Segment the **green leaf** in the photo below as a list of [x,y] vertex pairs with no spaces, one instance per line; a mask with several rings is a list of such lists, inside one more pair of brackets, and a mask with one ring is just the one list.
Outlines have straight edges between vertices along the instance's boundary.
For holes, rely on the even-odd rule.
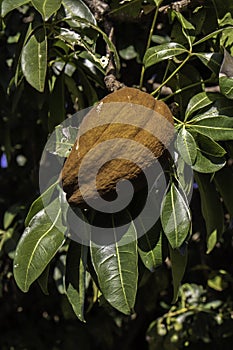
[[140,14],[142,2],[141,0],[130,0],[132,1],[116,2],[115,1],[116,6],[109,12],[110,16],[112,16],[114,17],[119,15],[119,17],[123,17],[126,16],[132,18],[138,18],[138,17]]
[[86,271],[88,248],[86,245],[77,244],[77,243],[71,240],[67,254],[66,265],[66,293],[69,301],[77,317],[83,322],[85,322],[84,313],[85,294],[86,284]]
[[233,57],[226,51],[228,50],[224,50],[224,57],[221,68],[219,74],[219,80],[220,90],[223,95],[230,99],[233,99]]
[[211,182],[211,175],[203,174],[199,174],[195,173],[195,178],[198,185],[199,190],[201,198],[201,207],[203,216],[205,220],[206,225],[207,237],[206,236],[207,244],[207,253],[210,253],[223,233],[224,223],[224,215],[222,205],[215,187],[214,182]]
[[37,281],[42,291],[45,295],[49,295],[48,288],[48,281],[50,269],[50,265],[47,265],[47,266],[40,276],[38,277]]
[[177,56],[186,52],[188,52],[186,48],[183,46],[177,43],[173,42],[168,42],[170,43],[163,44],[153,47],[149,48],[145,53],[143,60],[143,62],[146,68],[147,68],[164,60],[173,58],[173,57]]
[[166,236],[170,244],[173,249],[180,247],[186,238],[189,232],[191,223],[190,212],[188,207],[187,202],[184,198],[183,192],[181,195],[181,193],[173,182],[172,182],[170,187],[164,199],[162,204],[161,215],[161,220],[163,229]]
[[226,207],[228,212],[233,219],[233,185],[232,187],[233,181],[233,172],[231,168],[229,167],[225,167],[216,173],[214,177],[214,181]]
[[65,9],[67,9],[69,13],[68,12],[68,16],[70,14],[73,18],[74,16],[79,17],[85,19],[89,22],[96,24],[96,20],[94,16],[88,7],[83,1],[79,0],[80,1],[72,0],[62,0],[63,6],[64,4]]
[[66,230],[62,223],[61,216],[61,211],[59,199],[57,198],[49,205],[47,209],[52,212],[55,218],[53,223],[44,209],[37,213],[31,221],[29,226],[25,230],[18,244],[15,255],[14,264],[14,276],[17,284],[22,291],[27,292],[30,286],[41,274],[64,242],[64,234]]
[[194,33],[195,35],[195,29],[193,25],[183,16],[180,12],[172,10],[172,16],[176,17],[179,22],[180,22],[182,29],[182,31],[188,42],[191,49],[192,45],[192,44],[195,39]]
[[216,142],[210,138],[206,136],[201,134],[197,134],[196,137],[196,141],[198,145],[198,147],[201,151],[203,153],[210,156],[217,157],[223,157],[226,153],[225,149],[222,147]]
[[[134,225],[131,223],[127,231],[123,236],[119,242],[115,238],[115,243],[107,246],[97,246],[91,241],[91,250],[92,262],[98,277],[100,288],[106,300],[116,309],[125,314],[130,314],[133,310],[136,296],[138,275],[138,264],[137,241],[137,234]],[[113,233],[115,236],[115,223],[113,217]],[[131,243],[127,243],[129,239]]]
[[2,17],[6,16],[6,14],[15,9],[23,5],[28,3],[30,1],[28,0],[3,0],[1,6],[1,13]]
[[[55,129],[55,137],[51,137],[49,141],[46,146],[46,150],[51,153],[58,156],[63,158],[68,157],[75,142],[77,137],[78,129],[78,128],[70,126],[66,127],[62,125],[58,125]],[[80,121],[81,123],[81,119],[80,117]]]
[[171,262],[172,271],[173,287],[173,299],[172,303],[175,303],[177,300],[179,288],[181,282],[186,268],[187,262],[187,256],[188,256],[187,252],[187,248],[186,246],[184,252],[181,253],[178,249],[174,249],[169,245],[170,258]]
[[216,141],[224,141],[233,140],[233,118],[231,117],[220,115],[216,115],[218,116],[205,114],[203,115],[199,115],[191,120],[190,121],[189,128],[190,126],[190,131],[195,131],[206,136],[211,138]]
[[197,157],[195,162],[193,166],[192,165],[193,170],[194,170],[200,173],[212,173],[218,171],[223,168],[226,162],[224,158],[210,156],[206,154],[203,154],[198,148],[197,151]]
[[19,215],[20,207],[18,204],[14,204],[16,205],[12,205],[7,211],[5,211],[3,219],[3,229],[6,230],[13,224],[15,217],[16,217],[18,213]]
[[120,61],[118,53],[115,46],[111,40],[109,38],[107,34],[103,31],[96,25],[90,22],[89,22],[85,19],[77,17],[72,17],[73,20],[77,19],[79,22],[85,24],[89,27],[93,29],[98,33],[100,33],[103,39],[106,43],[108,46],[110,52],[113,53],[114,58],[114,62],[116,67],[117,72],[119,72],[120,68]]
[[124,49],[119,50],[119,53],[121,57],[122,58],[126,60],[131,60],[137,57],[138,55],[138,54],[134,46],[133,45],[129,45],[129,46],[122,48]]
[[22,52],[21,64],[23,73],[26,79],[30,85],[40,92],[44,92],[45,81],[47,69],[47,39],[45,29],[41,29],[36,31],[29,39],[23,49]]
[[212,38],[226,30],[231,29],[233,28],[232,26],[230,26],[228,27],[222,28],[212,32],[199,40],[192,45],[195,46],[200,44]]
[[141,230],[146,233],[138,240],[138,250],[142,261],[146,268],[153,272],[157,266],[161,265],[163,261],[162,250],[162,229],[160,220],[158,220],[156,224],[147,232],[146,232],[142,221],[140,227],[137,227],[137,231]]
[[203,64],[209,68],[214,74],[218,75],[220,70],[221,64],[223,57],[223,55],[219,53],[213,52],[215,53],[194,53],[200,60]]
[[48,20],[61,6],[62,0],[31,0],[32,4],[38,11],[42,16],[44,20]]
[[213,94],[209,94],[205,92],[201,92],[191,98],[186,109],[185,116],[185,121],[195,112],[213,103],[213,98],[210,98],[214,95]]
[[182,127],[177,136],[176,144],[177,146],[178,151],[187,164],[192,165],[195,161],[197,153],[196,144],[194,137],[184,128],[186,127]]
[[41,194],[41,196],[36,199],[32,204],[28,212],[27,216],[25,220],[25,226],[27,227],[32,219],[37,213],[43,209],[45,205],[48,205],[50,201],[56,187],[59,182],[58,180],[52,184],[46,191]]

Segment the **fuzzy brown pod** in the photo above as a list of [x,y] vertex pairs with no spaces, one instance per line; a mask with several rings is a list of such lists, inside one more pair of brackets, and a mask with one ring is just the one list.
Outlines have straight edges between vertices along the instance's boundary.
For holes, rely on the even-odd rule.
[[[150,95],[137,89],[125,87],[104,97],[84,118],[81,124],[76,141],[64,165],[62,172],[62,180],[63,188],[66,193],[69,204],[83,208],[89,207],[86,203],[86,198],[94,201],[99,199],[98,195],[107,200],[111,200],[116,197],[116,191],[117,183],[122,179],[131,181],[134,185],[134,190],[136,191],[142,188],[141,176],[145,168],[149,168],[154,161],[160,157],[173,138],[174,134],[173,119],[171,111],[165,103],[155,99]],[[82,169],[82,192],[80,190],[80,175]],[[95,166],[100,167],[95,175]]]

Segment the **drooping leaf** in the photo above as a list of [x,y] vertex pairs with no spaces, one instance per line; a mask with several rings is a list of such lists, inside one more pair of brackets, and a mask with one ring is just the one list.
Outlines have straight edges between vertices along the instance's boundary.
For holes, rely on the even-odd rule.
[[64,236],[66,229],[63,225],[61,218],[61,211],[59,199],[57,198],[49,205],[47,210],[54,215],[55,220],[52,222],[45,209],[42,210],[34,216],[29,225],[25,230],[18,244],[15,255],[14,264],[14,276],[18,286],[24,292],[28,291],[30,286],[41,274],[64,242]]
[[48,288],[48,281],[50,269],[50,265],[47,265],[45,269],[39,277],[38,277],[37,281],[42,291],[45,295],[49,295]]
[[47,69],[47,39],[45,29],[40,29],[35,32],[29,39],[25,46],[23,48],[22,53],[21,64],[23,73],[26,79],[30,85],[40,92],[44,92],[45,81]]
[[[91,250],[92,262],[98,277],[100,288],[105,298],[111,305],[124,314],[130,314],[133,310],[136,296],[138,275],[138,269],[137,234],[134,225],[130,223],[128,230],[123,236],[120,241],[115,240],[115,243],[110,245],[97,246],[91,241]],[[113,218],[113,233],[115,236],[115,224]]]
[[172,270],[173,288],[173,299],[172,303],[175,303],[177,300],[179,288],[181,282],[186,268],[187,262],[187,247],[185,246],[183,251],[182,252],[177,249],[173,249],[169,244],[169,248],[171,263]]
[[140,14],[142,2],[141,0],[133,0],[131,1],[120,2],[116,2],[115,1],[116,5],[110,12],[110,15],[114,17],[116,17],[119,15],[120,17],[125,16],[132,18],[137,18]]
[[211,175],[195,173],[195,179],[198,185],[199,190],[201,198],[201,207],[203,216],[205,220],[206,225],[207,237],[206,236],[207,244],[207,253],[210,253],[215,246],[220,237],[223,232],[224,222],[224,215],[222,205],[215,187],[214,182],[211,182]]
[[232,187],[233,181],[233,172],[231,168],[229,167],[225,167],[216,173],[214,177],[214,181],[221,196],[230,216],[233,217],[233,185]]
[[45,205],[48,205],[55,190],[58,183],[58,180],[57,180],[43,193],[33,202],[29,210],[25,220],[25,226],[27,227],[32,219],[37,213],[43,209]]
[[143,222],[141,222],[141,227],[137,227],[137,231],[139,230],[143,230],[144,234],[138,241],[138,249],[141,259],[144,264],[150,271],[154,271],[157,266],[161,265],[163,260],[162,253],[162,229],[160,220],[158,220],[156,224],[147,232],[144,228]]
[[177,148],[181,156],[185,161],[187,164],[192,165],[195,161],[197,153],[196,144],[194,137],[184,128],[186,127],[182,127],[177,136],[176,145],[177,143]]
[[201,134],[197,134],[196,136],[196,140],[198,147],[201,151],[204,154],[215,157],[223,157],[226,153],[225,149],[212,139],[206,136]]
[[63,0],[31,0],[32,4],[38,11],[42,16],[44,20],[48,20],[50,16],[51,16],[60,8],[62,1]]
[[19,7],[28,3],[30,1],[28,0],[3,0],[1,4],[1,13],[2,17],[6,16],[9,12]]
[[67,254],[66,265],[66,293],[69,301],[77,317],[83,322],[85,322],[84,313],[85,294],[86,284],[85,286],[86,280],[86,270],[87,260],[88,246],[79,244],[71,240]]
[[164,232],[170,244],[173,249],[180,247],[189,233],[191,223],[190,212],[187,204],[187,200],[184,198],[184,194],[179,191],[174,182],[172,182],[168,191],[163,201],[161,211],[161,221]]
[[219,76],[219,80],[220,90],[223,95],[230,99],[233,99],[233,57],[226,51],[228,50],[224,50],[224,58],[220,69]]
[[185,121],[195,112],[213,103],[213,98],[210,98],[214,95],[210,93],[209,94],[205,92],[201,92],[191,98],[186,109],[185,116]]
[[219,72],[221,66],[222,58],[223,60],[223,55],[219,53],[206,53],[202,52],[204,53],[195,53],[195,54],[205,66],[207,66],[211,71],[217,75]]
[[168,42],[170,43],[163,44],[153,47],[149,48],[146,52],[143,59],[143,62],[146,68],[147,68],[164,60],[173,58],[174,57],[184,53],[188,50],[183,46],[178,43],[172,42]]
[[200,44],[212,38],[213,38],[224,31],[230,29],[232,29],[232,26],[227,27],[223,28],[222,28],[214,31],[207,35],[203,37],[199,40],[193,43],[193,46],[199,45]]
[[67,9],[70,15],[78,17],[85,19],[89,22],[96,24],[96,20],[94,16],[86,4],[81,0],[77,1],[73,0],[62,0],[63,6],[64,4],[65,9]]
[[211,173],[216,172],[223,168],[226,162],[224,158],[219,157],[215,157],[204,154],[198,149],[197,150],[197,155],[195,163],[192,166],[193,170],[194,170],[200,173]]
[[200,115],[196,117],[191,120],[189,125],[190,129],[211,138],[216,141],[225,141],[233,140],[233,118],[231,117],[226,116],[222,115],[212,116],[213,115],[203,114],[205,115]]
[[193,25],[179,12],[177,11],[172,11],[172,17],[176,17],[177,19],[180,23],[182,30],[182,31],[188,42],[191,49],[193,43],[195,39],[195,29]]

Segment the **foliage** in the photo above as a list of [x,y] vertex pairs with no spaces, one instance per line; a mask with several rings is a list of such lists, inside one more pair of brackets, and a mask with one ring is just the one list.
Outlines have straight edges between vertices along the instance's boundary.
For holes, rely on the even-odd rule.
[[[232,197],[233,117],[232,107],[233,65],[233,9],[230,0],[191,1],[187,7],[175,8],[170,1],[108,1],[109,11],[98,17],[86,1],[62,0],[50,1],[2,0],[0,81],[1,101],[0,136],[1,147],[0,200],[1,238],[0,253],[1,295],[7,295],[8,288],[13,293],[16,287],[12,278],[12,266],[17,285],[24,293],[30,288],[38,295],[36,280],[43,292],[55,294],[60,320],[73,320],[74,314],[81,320],[96,326],[84,328],[77,320],[78,332],[83,336],[83,348],[94,347],[86,342],[89,335],[98,340],[97,348],[113,349],[116,339],[128,350],[137,338],[132,329],[142,329],[143,345],[147,326],[155,318],[147,333],[151,349],[178,349],[199,342],[208,343],[222,337],[232,337],[230,312],[233,270],[227,266],[216,266],[215,257],[218,251],[232,253],[230,237],[233,213]],[[38,167],[41,154],[49,134],[56,129],[57,141],[49,151],[63,158],[68,155],[76,137],[76,128],[63,129],[58,125],[75,112],[92,105],[108,93],[105,85],[109,64],[113,65],[117,77],[127,85],[145,89],[151,95],[168,103],[173,111],[177,135],[175,147],[181,157],[178,165],[168,162],[168,186],[162,205],[160,218],[153,228],[137,241],[126,245],[115,244],[109,247],[97,247],[92,243],[90,248],[70,240],[66,235],[69,228],[63,226],[61,205],[64,205],[59,184],[55,183],[40,197],[38,191]],[[204,285],[204,289],[187,278],[185,271],[193,271],[198,262],[190,263],[193,255],[207,265],[207,273],[201,278],[194,274],[194,281]],[[189,208],[190,185],[185,182],[184,169],[190,165],[194,172],[194,195]],[[59,223],[60,231],[47,215],[43,203],[48,202]],[[115,28],[115,45],[111,40],[107,29],[110,22]],[[130,226],[126,234],[136,236],[135,230],[143,230],[143,222],[141,227]],[[221,293],[226,300],[209,295],[209,287]],[[17,303],[25,305],[27,298],[17,290]],[[100,316],[106,326],[106,335],[98,326]],[[178,303],[174,305],[183,276],[188,283],[180,287]],[[129,328],[132,339],[127,342],[125,335]],[[197,232],[201,233],[200,242],[194,243]],[[191,324],[198,328],[195,334],[191,332]],[[20,346],[31,348],[30,340]],[[166,302],[167,313],[159,307]],[[2,349],[7,349],[9,344],[4,340]],[[187,248],[187,241],[191,238],[191,247]],[[73,349],[63,341],[62,346]],[[28,298],[35,300],[30,291]],[[57,315],[46,306],[50,314]],[[200,329],[204,321],[207,326]],[[59,347],[53,342],[54,349]]]

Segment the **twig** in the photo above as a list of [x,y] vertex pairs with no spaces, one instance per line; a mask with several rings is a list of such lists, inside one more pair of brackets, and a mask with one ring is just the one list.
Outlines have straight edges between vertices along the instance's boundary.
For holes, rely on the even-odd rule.
[[[116,69],[115,67],[113,53],[110,51],[108,46],[107,45],[106,52],[107,56],[109,59],[109,63],[106,71],[106,75],[104,79],[105,84],[108,90],[112,92],[124,87],[124,84],[118,81],[116,77]],[[105,29],[108,34],[109,40],[113,42],[114,40],[114,28],[111,22],[106,20],[105,23]]]
[[[109,6],[104,1],[98,0],[84,0],[84,1],[90,9],[94,15],[97,21],[102,21],[103,23],[105,33],[108,35],[110,41],[114,43],[114,28],[112,23],[109,19],[108,14],[109,10]],[[124,84],[118,81],[116,77],[116,68],[114,62],[114,56],[107,44],[106,51],[106,56],[108,57],[109,61],[106,71],[106,75],[104,79],[105,84],[107,89],[112,92],[124,87]]]
[[181,1],[176,1],[171,3],[171,4],[163,6],[159,8],[159,12],[166,12],[170,9],[174,10],[178,12],[181,12],[187,9],[188,6],[197,5],[197,4],[202,5],[204,2],[204,0],[179,0]]
[[103,20],[103,19],[105,15],[109,10],[109,5],[103,1],[99,0],[84,0],[84,1],[94,15],[97,21]]

